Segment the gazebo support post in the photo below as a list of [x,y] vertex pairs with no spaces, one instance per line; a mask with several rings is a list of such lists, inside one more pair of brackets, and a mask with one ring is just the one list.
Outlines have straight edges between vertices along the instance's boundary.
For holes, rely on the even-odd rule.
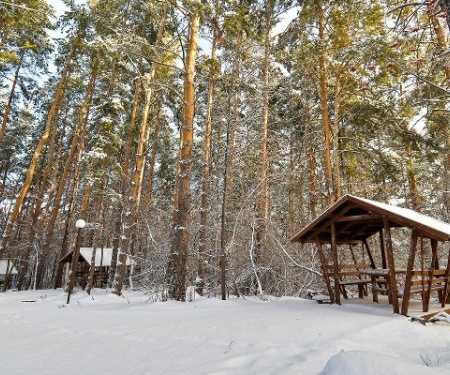
[[406,316],[408,313],[410,297],[411,283],[412,278],[415,259],[417,248],[418,232],[414,228],[411,235],[411,245],[408,260],[407,267],[407,271],[405,279],[405,283],[402,303],[401,314]]
[[449,287],[450,267],[450,249],[449,251],[448,259],[447,263],[447,267],[445,275],[445,280],[444,289],[442,295],[441,307],[445,307],[445,305],[447,302],[449,291]]
[[436,269],[437,257],[437,240],[433,239],[431,239],[432,258],[428,276],[426,292],[425,293],[423,303],[423,310],[424,312],[428,312],[429,308],[429,303],[431,295],[431,290],[434,274],[434,270]]
[[384,241],[383,232],[381,229],[379,233],[380,239],[380,244],[382,263],[382,268],[385,269],[387,268],[386,255],[386,251]]
[[331,286],[328,272],[326,259],[324,254],[323,252],[322,245],[318,239],[316,238],[315,240],[322,268],[323,276],[326,285],[330,298],[331,303],[335,303],[335,299],[333,290]]
[[339,264],[337,250],[336,232],[335,223],[331,223],[331,246],[332,254],[334,265],[334,275],[335,283],[334,287],[335,291],[335,303],[339,304],[340,305],[341,304],[340,297],[340,289],[339,268]]
[[390,291],[389,291],[393,308],[394,313],[399,313],[399,305],[397,291],[397,285],[395,271],[395,266],[393,254],[392,240],[391,236],[389,220],[384,216],[383,222],[384,226],[383,227],[384,241],[387,252],[387,260],[389,268],[388,277],[389,277]]
[[367,239],[364,239],[363,243],[367,251],[368,257],[369,255],[369,260],[372,268],[375,269],[376,267],[373,256],[371,250],[367,241]]

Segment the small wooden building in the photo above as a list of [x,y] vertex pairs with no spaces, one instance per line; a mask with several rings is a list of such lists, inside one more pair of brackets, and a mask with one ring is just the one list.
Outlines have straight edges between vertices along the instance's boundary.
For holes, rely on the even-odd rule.
[[18,273],[17,269],[13,266],[13,262],[11,260],[3,259],[1,260],[0,261],[0,286],[3,287],[3,282],[4,284],[5,279],[7,279],[9,284],[7,288],[14,286],[15,282],[15,278],[17,277]]
[[[412,210],[349,195],[345,195],[292,238],[291,242],[310,243],[316,244],[325,283],[332,303],[341,303],[341,295],[347,299],[347,288],[351,287],[358,288],[359,297],[364,298],[370,288],[373,295],[373,301],[378,303],[378,294],[387,294],[396,314],[400,312],[407,316],[410,300],[413,295],[422,300],[423,311],[428,311],[431,296],[438,298],[442,308],[448,302],[449,284],[450,252],[449,248],[450,232],[450,225]],[[399,231],[400,240],[392,237],[394,231]]]
[[[112,260],[113,248],[95,248],[95,265],[93,285],[101,288],[107,286],[108,278]],[[94,253],[94,248],[90,247],[81,247],[78,262],[77,274],[76,276],[78,284],[84,288],[87,284],[90,272],[93,253]],[[66,255],[59,261],[66,264],[66,275],[68,275],[74,252],[74,249]],[[127,257],[126,263],[128,270],[134,265],[134,261],[129,257]]]

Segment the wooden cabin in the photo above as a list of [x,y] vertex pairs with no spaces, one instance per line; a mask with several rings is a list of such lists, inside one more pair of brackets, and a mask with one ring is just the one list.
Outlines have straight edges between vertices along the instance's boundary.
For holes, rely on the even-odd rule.
[[378,295],[387,295],[394,312],[407,315],[411,298],[421,299],[423,312],[428,311],[431,298],[438,300],[443,308],[448,301],[449,287],[450,251],[450,225],[412,210],[349,195],[345,195],[292,238],[290,242],[309,243],[315,244],[319,255],[323,277],[332,303],[341,304],[341,296],[346,299],[349,288],[357,289],[359,298],[364,298],[371,290],[374,303],[378,301]]
[[3,259],[4,260],[0,260],[0,287],[4,287],[3,286],[5,279],[7,279],[9,284],[7,288],[8,289],[14,286],[18,273],[17,269],[13,266],[13,262],[11,260]]
[[[95,248],[95,268],[94,273],[93,286],[101,288],[106,287],[108,281],[108,277],[111,265],[113,249],[111,248]],[[92,247],[81,247],[78,262],[77,272],[76,276],[77,282],[82,288],[85,288],[88,282],[94,250]],[[74,249],[66,255],[59,261],[66,264],[66,280],[68,276],[74,252]],[[126,263],[129,273],[135,262],[129,257],[127,257]]]

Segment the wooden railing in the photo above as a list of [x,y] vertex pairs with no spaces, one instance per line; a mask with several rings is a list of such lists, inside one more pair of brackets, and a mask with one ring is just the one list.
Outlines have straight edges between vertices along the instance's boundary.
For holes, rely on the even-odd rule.
[[[358,297],[363,299],[364,295],[368,296],[368,291],[367,286],[371,281],[366,277],[361,274],[360,270],[370,268],[370,264],[360,263],[355,264],[342,264],[338,265],[338,279],[334,281],[339,283],[342,294],[345,299],[349,298],[348,297],[346,286],[356,286],[358,289]],[[327,265],[327,271],[328,277],[333,277],[331,278],[336,279],[335,274],[335,269],[334,265]]]

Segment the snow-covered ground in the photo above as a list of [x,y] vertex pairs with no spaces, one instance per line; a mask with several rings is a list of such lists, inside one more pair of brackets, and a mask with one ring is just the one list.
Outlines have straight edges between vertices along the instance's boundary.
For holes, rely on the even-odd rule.
[[234,299],[223,301],[216,299],[198,299],[189,303],[166,302],[151,303],[144,294],[127,292],[123,298],[97,289],[92,297],[79,292],[72,296],[71,305],[65,305],[66,296],[62,290],[31,291],[0,293],[0,374],[26,374],[110,374],[295,374],[299,375],[316,374],[391,374],[450,374],[450,325],[446,323],[424,325],[371,304],[321,305],[314,301],[295,298],[273,298],[269,301]]

